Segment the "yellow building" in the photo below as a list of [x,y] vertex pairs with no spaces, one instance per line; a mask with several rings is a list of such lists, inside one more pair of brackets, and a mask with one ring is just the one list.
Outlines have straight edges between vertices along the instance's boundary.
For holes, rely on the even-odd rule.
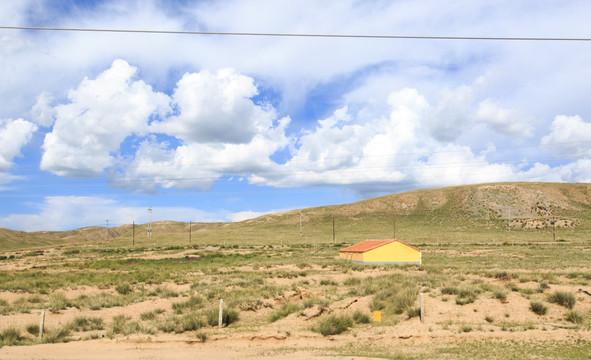
[[394,239],[388,240],[367,240],[343,249],[339,250],[339,259],[362,264],[398,264],[403,265],[412,264],[416,264],[420,265],[422,261],[421,251],[401,241]]

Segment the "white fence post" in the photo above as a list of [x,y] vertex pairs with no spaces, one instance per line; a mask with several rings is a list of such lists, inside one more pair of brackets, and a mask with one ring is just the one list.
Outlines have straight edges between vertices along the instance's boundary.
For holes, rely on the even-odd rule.
[[220,299],[219,310],[219,315],[218,324],[219,328],[222,328],[223,310],[223,299]]
[[44,327],[45,315],[45,311],[42,311],[41,315],[41,319],[39,333],[39,339],[42,339],[43,337]]
[[423,293],[420,293],[420,319],[421,323],[424,323],[424,311],[425,313],[424,304]]

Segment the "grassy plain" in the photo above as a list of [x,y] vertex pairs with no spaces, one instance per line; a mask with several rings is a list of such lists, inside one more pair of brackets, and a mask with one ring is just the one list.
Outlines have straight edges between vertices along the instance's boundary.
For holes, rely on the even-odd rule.
[[[540,358],[580,359],[591,350],[591,297],[578,289],[591,291],[590,245],[577,243],[517,244],[484,245],[467,243],[461,246],[422,244],[424,265],[406,267],[374,266],[366,267],[336,260],[340,245],[265,247],[254,246],[217,248],[200,246],[148,249],[82,248],[36,252],[37,256],[24,256],[3,260],[0,264],[0,342],[6,355],[19,356],[19,345],[37,347],[44,343],[69,342],[64,347],[79,341],[136,341],[143,338],[195,341],[195,351],[222,343],[251,339],[264,349],[290,353],[289,346],[295,346],[295,353],[305,350],[332,356],[365,356],[406,359],[423,358],[496,358],[500,347],[509,358],[523,358],[525,348]],[[224,299],[225,311],[233,315],[220,330],[217,326],[218,299]],[[426,322],[420,323],[417,308],[419,291],[426,295]],[[46,310],[47,334],[42,341],[38,339],[39,313]],[[358,321],[354,318],[371,317],[372,310],[382,311],[382,323]],[[543,304],[548,311],[540,316],[530,309],[532,301]],[[572,307],[554,299],[560,294],[571,295]],[[305,338],[307,346],[298,345]],[[340,346],[330,346],[335,340]]]
[[[513,211],[523,217],[513,219],[511,232],[498,204],[507,197],[503,191],[482,208],[484,194],[454,187],[443,193],[425,191],[403,198],[374,199],[356,204],[303,210],[303,236],[299,237],[299,211],[272,215],[235,224],[193,224],[189,235],[189,223],[161,222],[153,224],[153,238],[147,239],[144,226],[136,226],[134,239],[131,225],[111,230],[111,238],[80,237],[75,241],[37,244],[25,241],[19,249],[12,241],[0,254],[0,358],[77,358],[82,350],[90,358],[142,358],[147,350],[156,358],[184,359],[202,355],[212,359],[272,358],[489,359],[588,359],[591,352],[591,209],[585,201],[570,202],[562,195],[587,188],[545,188],[560,193],[548,201],[556,207],[549,215],[540,210],[540,197]],[[423,250],[423,266],[363,266],[337,260],[339,248],[367,238],[390,238],[396,230],[396,237]],[[425,296],[425,323],[420,322],[419,292]],[[44,339],[38,338],[41,311],[46,312]],[[217,326],[220,298],[224,306],[223,328]],[[382,322],[371,322],[372,311],[381,311]],[[541,188],[528,184],[523,191],[536,193]],[[552,227],[549,218],[563,221],[564,226]],[[336,245],[333,241],[333,217],[335,221]]]

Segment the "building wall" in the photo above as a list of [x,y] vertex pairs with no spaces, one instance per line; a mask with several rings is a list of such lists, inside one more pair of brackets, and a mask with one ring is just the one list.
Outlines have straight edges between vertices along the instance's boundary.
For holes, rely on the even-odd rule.
[[363,257],[362,261],[368,263],[388,263],[411,264],[421,264],[421,252],[398,242],[394,242],[363,253]]
[[340,252],[339,255],[340,259],[352,261],[361,262],[363,261],[363,253],[345,252]]

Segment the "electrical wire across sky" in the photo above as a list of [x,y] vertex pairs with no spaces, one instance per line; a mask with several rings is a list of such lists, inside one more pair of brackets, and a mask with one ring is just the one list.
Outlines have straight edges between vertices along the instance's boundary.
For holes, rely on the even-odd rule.
[[226,36],[287,37],[320,38],[383,39],[403,39],[426,40],[467,40],[500,41],[541,41],[578,42],[590,42],[591,38],[579,37],[544,37],[510,36],[506,37],[500,36],[445,36],[423,35],[388,35],[366,34],[332,34],[310,33],[287,33],[265,32],[233,32],[211,31],[158,30],[138,29],[118,29],[96,28],[77,28],[55,27],[3,26],[0,26],[0,30],[23,30],[46,31],[85,32],[124,33],[157,34],[184,35],[203,35]]

